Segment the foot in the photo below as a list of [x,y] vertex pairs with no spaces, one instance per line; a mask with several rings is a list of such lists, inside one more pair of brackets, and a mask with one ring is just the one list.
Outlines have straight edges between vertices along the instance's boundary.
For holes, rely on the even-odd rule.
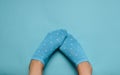
[[80,62],[88,61],[88,59],[84,52],[82,48],[76,39],[70,34],[68,34],[68,35],[64,41],[65,42],[61,45],[60,50],[63,54],[65,54],[77,67],[78,65],[78,64],[82,63]]
[[33,59],[41,61],[43,65],[44,63],[44,66],[47,62],[52,53],[62,44],[67,34],[68,33],[64,30],[62,29],[58,29],[60,30],[53,31],[47,34],[47,35],[42,42],[38,48],[35,52],[32,58]]

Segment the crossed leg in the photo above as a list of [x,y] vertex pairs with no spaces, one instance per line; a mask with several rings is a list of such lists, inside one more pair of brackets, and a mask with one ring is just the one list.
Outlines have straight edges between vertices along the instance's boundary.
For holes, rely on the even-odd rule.
[[[39,61],[37,60],[32,60],[30,64],[29,73],[29,75],[42,75],[44,65]],[[92,75],[92,68],[89,62],[83,62],[79,64],[77,68],[78,74],[79,75]]]
[[80,44],[75,38],[76,37],[74,37],[70,34],[68,32],[68,34],[62,45],[60,46],[60,50],[66,57],[67,55],[68,60],[69,58],[73,64],[74,64],[77,69],[79,75],[92,75],[92,67],[88,59],[88,58]]
[[[54,44],[52,44],[52,46],[54,49],[53,50],[50,50],[50,51],[53,51],[51,52],[50,53],[48,52],[49,56],[51,55],[51,53],[54,51],[55,48],[59,47],[60,46],[61,51],[63,51],[64,54],[67,55],[67,57],[69,57],[73,62],[76,65],[77,69],[79,75],[92,75],[92,67],[88,61],[86,55],[84,54],[83,50],[80,48],[79,43],[76,42],[76,39],[72,37],[71,35],[67,35],[67,38],[66,39],[61,39],[59,38],[62,41],[61,43],[62,45],[59,44],[59,46],[58,45],[55,45],[56,47],[54,48]],[[29,75],[42,75],[42,72],[44,67],[47,61],[46,60],[48,60],[48,58],[41,58],[41,55],[40,54],[38,55],[38,53],[39,51],[42,51],[42,48],[40,50],[39,49],[36,51],[37,53],[34,54],[35,57],[35,59],[32,59],[29,66]],[[70,49],[68,48],[67,49],[64,49],[64,47],[71,47],[69,46],[69,42],[71,38],[73,39],[73,44],[74,46],[72,50],[74,50],[74,51],[72,51],[72,53],[71,53]],[[48,43],[46,44],[46,48],[47,46],[49,47],[47,51],[49,51],[49,48],[51,48],[50,46],[51,46],[51,44],[48,44]],[[59,37],[64,36],[63,38],[65,38],[66,33],[64,32],[65,34],[61,34],[61,35],[59,35]],[[50,42],[52,40],[51,38],[50,40],[47,40],[47,42]],[[65,44],[64,43],[62,44],[62,42],[66,41],[65,42],[67,42],[67,44]],[[46,57],[46,53],[45,52],[43,52],[44,54],[43,55],[45,55],[45,57]],[[77,53],[77,52],[81,54],[75,55],[75,53]],[[72,55],[71,56],[69,56],[70,52]],[[37,54],[38,56],[37,56],[37,59],[35,54]],[[54,41],[57,44],[56,41]],[[57,32],[59,32],[59,30]],[[64,41],[62,41],[62,40],[64,40]],[[40,57],[40,59],[38,57]],[[55,39],[52,39],[55,40]],[[71,56],[73,56],[71,57]],[[42,61],[42,60],[44,60]],[[60,31],[61,32],[61,31]],[[62,31],[63,32],[63,31]],[[56,38],[57,39],[57,38]],[[60,42],[60,41],[59,41]],[[78,46],[77,46],[78,45]],[[40,46],[41,47],[41,46]],[[80,51],[81,50],[81,51]],[[38,59],[38,60],[37,60]],[[45,61],[45,62],[44,62]],[[44,62],[44,63],[43,62]]]
[[44,39],[41,43],[37,50],[36,50],[31,59],[31,61],[29,67],[29,75],[42,75],[42,71],[44,67],[49,59],[49,58],[52,54],[63,42],[67,34],[66,30],[60,29],[58,30],[56,30],[48,33]]

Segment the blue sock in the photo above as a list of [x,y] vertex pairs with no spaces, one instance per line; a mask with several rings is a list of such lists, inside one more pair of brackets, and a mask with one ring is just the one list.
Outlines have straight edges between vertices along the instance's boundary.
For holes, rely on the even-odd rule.
[[67,35],[67,34],[66,30],[62,29],[58,29],[60,30],[54,30],[56,31],[49,32],[42,42],[38,48],[35,52],[32,58],[32,59],[41,61],[41,62],[44,66],[47,62],[49,58],[56,49],[62,44],[64,40]]
[[81,63],[81,62],[88,61],[88,59],[86,55],[85,54],[85,53],[80,45],[80,43],[78,43],[78,41],[70,34],[68,34],[66,38],[60,48],[60,51],[66,56],[73,62],[75,66],[79,66],[77,65]]

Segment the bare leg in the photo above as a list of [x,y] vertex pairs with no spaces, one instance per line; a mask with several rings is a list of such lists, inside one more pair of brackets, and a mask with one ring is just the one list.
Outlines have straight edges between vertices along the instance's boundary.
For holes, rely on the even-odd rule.
[[37,49],[33,55],[31,59],[32,59],[32,60],[29,67],[30,68],[29,71],[29,75],[42,75],[42,73],[44,65],[46,65],[47,61],[48,63],[49,58],[56,49],[62,44],[64,40],[67,35],[67,34],[66,30],[60,29],[61,30],[56,30],[48,33]]
[[92,75],[92,67],[89,62],[83,62],[79,64],[77,68],[78,72],[78,75]]
[[43,68],[44,66],[40,61],[36,60],[31,60],[31,62],[29,68],[29,75],[42,75]]
[[68,34],[66,39],[64,41],[60,48],[60,51],[65,55],[72,61],[75,66],[76,68],[77,66],[78,74],[81,75],[92,75],[92,67],[89,62],[88,58],[85,53],[79,42],[70,34]]
[[[42,75],[43,68],[44,66],[40,61],[36,60],[32,60],[30,64],[29,75]],[[77,68],[78,72],[79,75],[92,75],[92,68],[89,62],[83,62],[79,64]]]

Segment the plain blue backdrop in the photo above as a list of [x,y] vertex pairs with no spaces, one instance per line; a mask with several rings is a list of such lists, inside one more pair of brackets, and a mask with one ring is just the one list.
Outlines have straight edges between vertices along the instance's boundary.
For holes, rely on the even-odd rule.
[[[81,44],[89,59],[90,60],[93,67],[93,75],[120,75],[120,21],[120,0],[0,0],[0,75],[27,75],[28,71],[29,62],[32,55],[37,48],[40,43],[44,38],[47,33],[54,30],[62,28],[65,29],[75,37]],[[71,64],[60,52],[56,52],[52,57],[48,63],[48,64],[44,71],[44,75],[77,75],[77,71],[75,69]]]

